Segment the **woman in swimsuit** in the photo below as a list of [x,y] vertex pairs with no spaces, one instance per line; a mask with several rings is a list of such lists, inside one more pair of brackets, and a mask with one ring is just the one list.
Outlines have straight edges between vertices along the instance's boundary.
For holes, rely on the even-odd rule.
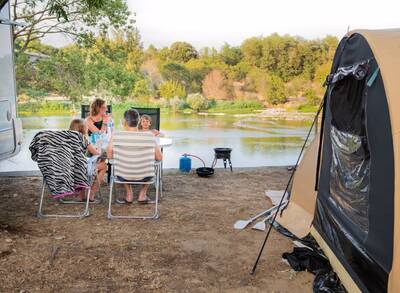
[[91,107],[90,116],[86,119],[86,123],[88,128],[88,132],[89,136],[93,133],[99,132],[106,133],[107,131],[107,125],[108,121],[111,117],[111,113],[107,115],[107,106],[105,101],[101,99],[97,98],[92,102]]
[[[106,133],[107,131],[107,125],[108,121],[111,117],[111,113],[107,114],[107,106],[105,101],[101,99],[96,98],[91,105],[90,116],[86,120],[86,124],[88,129],[88,133],[89,137],[92,133],[99,133],[97,132]],[[106,161],[102,160],[98,162],[98,180],[102,183],[106,172],[105,163]]]

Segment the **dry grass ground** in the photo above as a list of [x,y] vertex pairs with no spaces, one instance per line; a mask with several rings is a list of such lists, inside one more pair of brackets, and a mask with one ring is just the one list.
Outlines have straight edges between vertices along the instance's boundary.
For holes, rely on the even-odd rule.
[[[295,274],[281,260],[281,254],[292,249],[291,241],[274,231],[254,277],[249,273],[265,233],[251,230],[235,231],[232,224],[238,219],[245,219],[272,204],[263,194],[266,189],[283,189],[289,174],[285,168],[256,168],[251,169],[237,169],[232,173],[219,169],[213,178],[206,179],[198,177],[194,174],[184,175],[171,170],[164,175],[165,188],[164,197],[160,207],[162,216],[158,221],[126,220],[106,220],[106,204],[93,206],[91,216],[83,220],[61,219],[37,219],[35,215],[41,183],[39,178],[6,177],[0,178],[0,292],[293,292],[311,292],[313,275],[303,272]],[[148,207],[134,205],[116,207],[116,212],[132,212],[145,211]],[[62,205],[53,205],[48,210],[74,209],[78,207]],[[108,188],[102,188],[104,197]]]

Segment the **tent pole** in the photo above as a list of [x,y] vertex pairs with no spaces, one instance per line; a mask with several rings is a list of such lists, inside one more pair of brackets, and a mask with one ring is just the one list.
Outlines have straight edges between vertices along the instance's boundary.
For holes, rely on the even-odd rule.
[[288,190],[291,182],[293,178],[300,160],[303,152],[304,152],[306,145],[312,131],[312,130],[318,119],[319,114],[324,105],[324,99],[321,103],[319,107],[318,111],[317,111],[312,124],[309,130],[304,143],[298,157],[294,168],[288,181],[284,192],[282,196],[278,205],[278,207],[273,217],[271,222],[267,233],[265,238],[252,269],[250,275],[254,275],[255,272],[259,261],[267,241],[271,232],[273,225],[274,224],[279,211],[283,203],[286,193]]

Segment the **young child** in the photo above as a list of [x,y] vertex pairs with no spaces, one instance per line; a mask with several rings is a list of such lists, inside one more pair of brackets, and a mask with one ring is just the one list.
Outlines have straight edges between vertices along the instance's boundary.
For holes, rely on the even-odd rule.
[[141,131],[148,131],[152,132],[155,136],[163,136],[163,134],[159,131],[155,129],[151,129],[150,127],[151,127],[152,120],[150,116],[146,114],[144,114],[140,116],[140,120],[139,129]]
[[[100,149],[96,149],[90,142],[89,144],[87,137],[88,133],[88,129],[83,119],[75,119],[71,121],[71,122],[69,130],[73,130],[82,133],[84,137],[88,144],[87,151],[92,155],[99,155],[101,154],[101,145],[98,146]],[[97,181],[98,179],[100,183],[106,172],[106,165],[105,160],[100,160],[96,163],[97,173],[98,171],[98,176]],[[94,201],[94,197],[97,190],[97,183],[96,185],[95,181],[91,187],[91,194],[89,199],[90,201]],[[85,200],[85,196],[84,191],[80,193],[80,198],[83,202]]]

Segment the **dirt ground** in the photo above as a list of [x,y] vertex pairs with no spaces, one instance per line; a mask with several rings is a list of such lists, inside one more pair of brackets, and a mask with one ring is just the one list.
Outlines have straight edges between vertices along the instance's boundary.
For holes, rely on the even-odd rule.
[[[290,240],[274,231],[260,262],[255,277],[249,273],[266,233],[249,229],[239,231],[232,228],[237,219],[246,219],[271,205],[271,201],[264,196],[265,189],[283,189],[289,174],[286,168],[269,168],[237,169],[233,172],[217,169],[214,178],[200,178],[193,174],[185,175],[171,170],[164,174],[164,196],[160,206],[161,219],[153,221],[133,220],[108,220],[106,216],[108,188],[102,187],[104,204],[92,206],[91,216],[82,220],[72,219],[39,219],[35,218],[41,182],[39,177],[0,177],[0,292],[293,292],[312,292],[313,275],[305,272],[295,273],[281,260],[282,253],[293,250]],[[150,206],[115,206],[115,213],[149,211]],[[53,201],[48,201],[48,211],[76,210],[82,206],[70,205],[55,205]]]

